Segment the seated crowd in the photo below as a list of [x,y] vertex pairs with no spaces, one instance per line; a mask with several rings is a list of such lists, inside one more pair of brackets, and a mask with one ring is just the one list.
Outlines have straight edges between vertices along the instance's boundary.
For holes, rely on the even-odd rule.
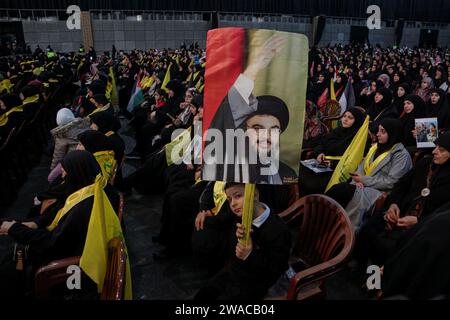
[[[311,49],[303,144],[302,160],[313,158],[331,170],[317,174],[300,163],[298,185],[257,185],[254,197],[252,227],[248,244],[241,241],[246,231],[242,223],[244,184],[201,180],[201,164],[175,164],[167,155],[172,147],[172,135],[178,128],[188,133],[194,143],[203,119],[203,95],[206,59],[206,52],[194,46],[177,50],[135,50],[128,54],[121,52],[114,59],[105,54],[89,60],[85,53],[57,54],[39,53],[6,59],[0,63],[0,146],[10,144],[10,137],[25,124],[50,119],[49,125],[43,127],[45,141],[51,135],[51,144],[42,151],[51,154],[47,188],[35,196],[35,204],[21,220],[2,219],[0,235],[8,236],[11,251],[0,257],[0,295],[21,297],[31,292],[33,275],[41,267],[56,259],[81,256],[80,265],[87,270],[89,239],[100,202],[118,214],[120,210],[120,193],[163,194],[160,232],[151,239],[165,247],[152,255],[155,261],[177,258],[182,255],[192,255],[201,268],[208,270],[211,279],[192,297],[197,300],[238,299],[264,299],[271,287],[289,275],[292,239],[299,225],[287,224],[279,215],[299,197],[323,193],[344,208],[357,239],[351,255],[364,274],[368,265],[375,264],[383,269],[382,297],[403,295],[409,298],[429,298],[450,293],[450,274],[444,266],[450,259],[444,226],[450,219],[447,191],[450,184],[450,51],[442,49],[382,49],[355,45]],[[369,116],[369,128],[363,144],[364,157],[348,180],[328,186],[334,169],[364,124]],[[416,142],[422,133],[415,125],[418,118],[436,118],[438,135],[434,148],[419,148]],[[9,257],[19,245],[27,249],[25,282],[16,276],[17,261]],[[118,132],[126,122],[136,141],[135,149],[125,156],[125,143]],[[46,110],[47,117],[36,117],[57,88],[66,94],[67,99]],[[122,170],[125,160],[141,159],[139,169],[125,177]],[[353,90],[355,100],[345,105],[336,104],[349,90]],[[90,278],[87,290],[95,291],[96,279]],[[113,218],[120,236],[124,222]],[[8,157],[6,147],[0,157]],[[406,281],[405,274],[417,281]],[[6,162],[10,166],[20,166],[15,162]],[[5,174],[15,175],[13,168]],[[13,143],[20,143],[21,135]]]

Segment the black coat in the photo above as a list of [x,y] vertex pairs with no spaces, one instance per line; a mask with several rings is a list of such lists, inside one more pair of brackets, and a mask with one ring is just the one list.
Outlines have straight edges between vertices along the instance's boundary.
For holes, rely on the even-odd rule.
[[[27,227],[20,223],[13,224],[7,233],[19,243],[26,245],[30,245],[31,257],[35,265],[42,265],[47,263],[52,260],[81,255],[83,251],[94,199],[93,197],[89,197],[76,205],[60,220],[58,225],[53,231],[49,231],[45,228],[32,229]],[[119,202],[118,194],[108,185],[105,189],[105,191],[109,198],[113,207],[117,210]]]
[[412,299],[428,299],[436,297],[439,295],[448,295],[450,291],[450,234],[448,231],[450,228],[450,203],[448,203],[426,218],[425,218],[408,231],[399,243],[394,255],[387,261],[384,267],[384,272],[382,280],[382,289],[385,296],[402,295]]
[[6,124],[2,126],[0,126],[0,147],[6,139],[13,128],[16,128],[17,131],[24,120],[24,116],[22,112],[13,112],[8,115],[8,120]]
[[[269,289],[288,268],[288,260],[290,255],[291,237],[289,229],[279,216],[274,214],[270,214],[266,221],[258,228],[252,225],[253,231],[251,235],[254,248],[246,260],[240,260],[234,255],[226,266],[203,288],[199,292],[195,298],[201,300],[228,299],[241,299],[246,300],[253,299],[262,299]],[[233,253],[237,242],[236,237],[234,237],[233,248]],[[233,232],[237,230],[234,227]]]
[[[414,206],[421,199],[417,199],[420,195],[422,189],[426,187],[426,181],[432,157],[425,157],[420,161],[406,174],[396,183],[387,201],[388,205],[395,203],[399,206],[401,215],[404,216],[408,210]],[[433,176],[429,188],[431,192],[429,196],[424,200],[423,206],[422,217],[430,214],[449,200],[450,180],[450,162],[449,161],[439,167]]]

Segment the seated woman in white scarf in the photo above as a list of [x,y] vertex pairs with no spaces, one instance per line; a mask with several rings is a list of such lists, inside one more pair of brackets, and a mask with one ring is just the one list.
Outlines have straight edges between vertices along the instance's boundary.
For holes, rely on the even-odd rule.
[[360,164],[356,172],[352,174],[352,181],[349,183],[340,183],[333,186],[326,194],[340,203],[346,210],[352,223],[356,230],[359,228],[365,212],[369,210],[383,192],[391,190],[396,182],[412,167],[412,163],[411,158],[408,152],[400,141],[402,128],[400,120],[387,118],[380,121],[378,128],[377,137],[378,143],[373,145],[364,159]]

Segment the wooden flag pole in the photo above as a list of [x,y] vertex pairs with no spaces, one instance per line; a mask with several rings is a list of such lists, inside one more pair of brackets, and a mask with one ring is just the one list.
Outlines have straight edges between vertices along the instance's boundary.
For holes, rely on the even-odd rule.
[[245,185],[244,202],[242,218],[242,223],[244,227],[245,231],[244,237],[239,240],[241,244],[247,246],[249,242],[250,236],[250,232],[252,224],[253,218],[254,202],[255,184],[247,183]]

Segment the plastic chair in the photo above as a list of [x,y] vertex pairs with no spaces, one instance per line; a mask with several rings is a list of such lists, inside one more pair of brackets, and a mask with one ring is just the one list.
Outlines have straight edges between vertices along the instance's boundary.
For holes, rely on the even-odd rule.
[[[108,244],[108,258],[106,274],[100,299],[103,300],[120,300],[123,298],[125,285],[126,259],[125,245],[123,240],[117,237],[110,240]],[[67,273],[67,268],[72,265],[79,265],[80,257],[71,257],[53,261],[47,265],[39,268],[35,275],[35,297],[38,299],[49,299],[49,293],[51,288],[56,285],[66,282],[70,274]],[[82,271],[82,276],[87,276],[83,273]]]
[[335,200],[323,195],[315,194],[306,196],[298,200],[280,215],[288,224],[292,224],[297,220],[300,224],[291,255],[290,265],[302,265],[303,269],[297,272],[290,282],[288,291],[285,300],[298,300],[325,295],[325,280],[340,270],[350,255],[354,244],[354,232],[344,209]]

